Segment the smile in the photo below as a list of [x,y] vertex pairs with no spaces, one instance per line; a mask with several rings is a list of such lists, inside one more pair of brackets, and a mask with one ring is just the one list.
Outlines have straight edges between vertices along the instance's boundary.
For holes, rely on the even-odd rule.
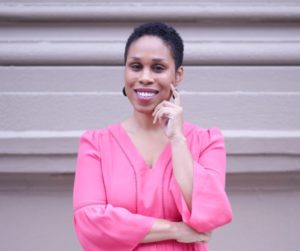
[[158,91],[150,89],[148,90],[137,89],[136,91],[135,89],[136,95],[137,93],[138,98],[145,99],[150,99],[158,94]]
[[137,92],[138,95],[144,97],[152,97],[157,94],[154,93],[142,92]]

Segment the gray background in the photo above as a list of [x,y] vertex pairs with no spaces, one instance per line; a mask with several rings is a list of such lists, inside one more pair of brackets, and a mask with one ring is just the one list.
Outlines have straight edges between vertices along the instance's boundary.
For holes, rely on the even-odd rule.
[[300,247],[298,242],[300,230],[300,111],[300,2],[279,0],[273,1],[216,0],[210,1],[121,1],[80,0],[6,1],[0,0],[0,223],[0,250],[11,251],[81,250],[73,230],[72,207],[72,191],[74,170],[79,136],[84,130],[103,127],[121,120],[130,114],[131,107],[121,93],[123,82],[123,52],[126,39],[135,25],[145,21],[156,20],[168,22],[176,27],[185,41],[185,79],[180,88],[186,119],[203,127],[219,127],[224,132],[228,154],[227,189],[234,213],[233,223],[215,231],[210,242],[210,251],[298,251]]

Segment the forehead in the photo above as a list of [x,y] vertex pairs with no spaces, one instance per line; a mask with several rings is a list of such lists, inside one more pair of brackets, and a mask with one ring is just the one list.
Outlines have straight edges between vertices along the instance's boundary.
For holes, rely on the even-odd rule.
[[146,35],[141,37],[132,43],[129,48],[128,53],[128,58],[131,57],[141,57],[146,56],[156,58],[163,58],[171,60],[173,60],[171,50],[167,44],[160,38],[156,36],[155,36]]

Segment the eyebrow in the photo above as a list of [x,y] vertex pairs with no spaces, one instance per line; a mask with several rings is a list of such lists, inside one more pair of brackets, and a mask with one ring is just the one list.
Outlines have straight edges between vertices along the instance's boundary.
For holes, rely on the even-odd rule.
[[[153,58],[152,61],[156,62],[160,62],[165,61],[167,60],[164,58]],[[138,57],[130,57],[130,59],[136,60],[140,60],[140,58]]]

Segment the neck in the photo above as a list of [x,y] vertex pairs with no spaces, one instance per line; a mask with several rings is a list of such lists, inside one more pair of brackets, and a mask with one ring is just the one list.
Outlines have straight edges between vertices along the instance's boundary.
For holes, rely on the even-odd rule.
[[158,121],[156,124],[153,124],[153,118],[152,114],[140,113],[136,111],[134,111],[132,116],[130,117],[129,121],[132,127],[136,129],[135,131],[141,130],[145,131],[144,130],[149,132],[150,131],[160,131],[162,130]]

